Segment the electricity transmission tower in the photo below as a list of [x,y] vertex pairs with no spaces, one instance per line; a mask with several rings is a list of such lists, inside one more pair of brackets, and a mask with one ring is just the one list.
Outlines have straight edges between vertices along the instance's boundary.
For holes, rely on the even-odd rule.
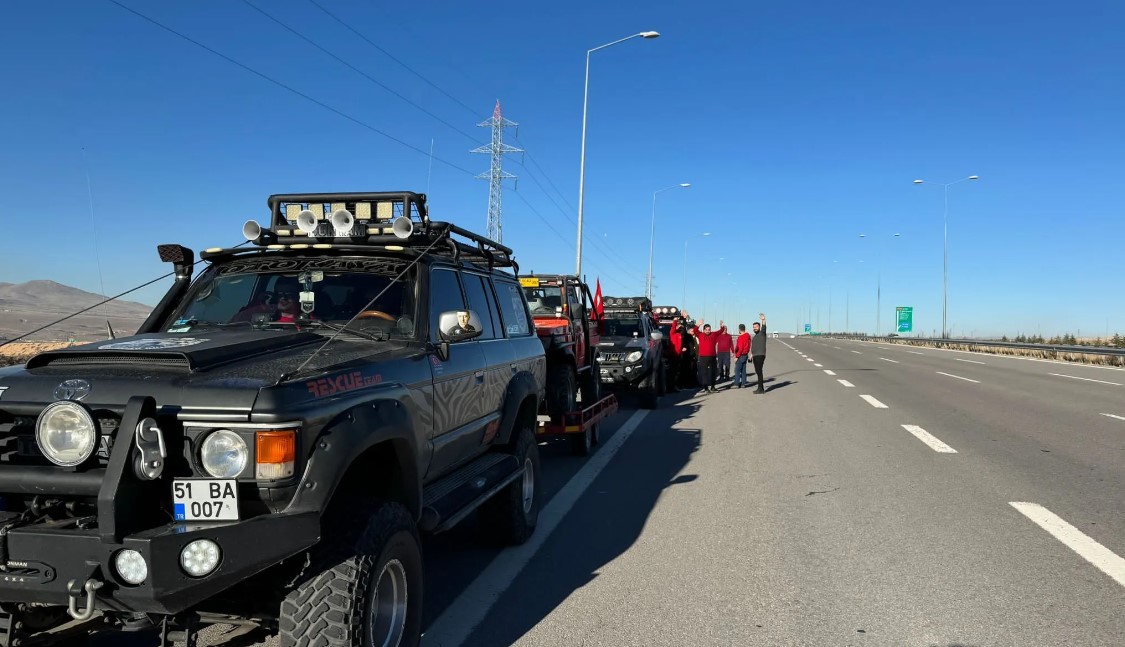
[[472,153],[488,153],[491,157],[490,172],[479,174],[476,178],[489,180],[490,186],[487,226],[487,237],[497,242],[502,242],[502,180],[507,179],[517,179],[515,175],[505,172],[502,168],[502,155],[508,153],[523,153],[522,149],[503,143],[503,128],[518,128],[518,124],[503,117],[499,100],[497,100],[492,117],[477,126],[491,129],[491,144],[472,149]]

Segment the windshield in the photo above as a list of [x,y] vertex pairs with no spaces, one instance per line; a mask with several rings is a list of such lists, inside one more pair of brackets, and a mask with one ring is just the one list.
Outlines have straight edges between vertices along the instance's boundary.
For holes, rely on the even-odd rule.
[[560,287],[527,287],[523,288],[530,309],[533,316],[554,315],[563,305],[562,291]]
[[625,316],[616,316],[614,317],[606,317],[603,321],[603,335],[607,337],[632,337],[635,335],[639,336],[642,333],[639,318],[635,316],[631,317]]
[[401,259],[328,259],[258,258],[233,261],[208,270],[192,286],[181,305],[165,327],[166,332],[184,332],[200,326],[233,326],[329,328],[343,324],[357,317],[348,329],[388,337],[413,337],[416,313],[412,271],[395,281],[407,262]]

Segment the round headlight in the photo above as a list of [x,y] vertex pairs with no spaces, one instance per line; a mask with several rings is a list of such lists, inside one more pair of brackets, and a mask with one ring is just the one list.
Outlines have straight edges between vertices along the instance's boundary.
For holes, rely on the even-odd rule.
[[200,454],[201,462],[205,470],[212,476],[218,478],[233,478],[242,473],[248,461],[248,450],[245,441],[238,435],[230,430],[220,429],[207,436],[202,445]]
[[182,549],[180,560],[181,566],[188,575],[195,577],[203,577],[214,571],[220,563],[221,554],[218,544],[211,540],[205,539],[199,539],[190,543]]
[[98,431],[94,420],[86,408],[76,402],[65,400],[56,402],[46,407],[40,415],[36,424],[36,442],[41,452],[52,462],[60,466],[68,467],[77,465],[88,459],[97,447]]
[[133,585],[139,585],[146,579],[148,572],[147,564],[143,556],[137,551],[130,549],[123,549],[116,554],[114,562],[116,570],[119,576],[126,582]]
[[625,361],[630,363],[640,361],[643,355],[642,351],[633,351],[626,356]]

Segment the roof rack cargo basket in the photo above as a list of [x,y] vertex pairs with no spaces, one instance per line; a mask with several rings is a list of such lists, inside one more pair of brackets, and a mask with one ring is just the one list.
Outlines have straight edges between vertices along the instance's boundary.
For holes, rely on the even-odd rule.
[[267,246],[273,249],[313,246],[339,249],[376,246],[392,251],[429,249],[430,253],[486,264],[490,267],[511,267],[518,273],[513,251],[504,245],[450,223],[431,220],[426,202],[426,195],[407,191],[393,192],[274,194],[267,201],[271,211],[271,228],[264,230],[251,220],[244,228],[244,236],[260,246]]

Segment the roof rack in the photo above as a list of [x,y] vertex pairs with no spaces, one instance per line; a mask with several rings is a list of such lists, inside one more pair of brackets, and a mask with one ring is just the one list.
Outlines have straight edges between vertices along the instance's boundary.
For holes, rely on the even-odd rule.
[[652,312],[652,301],[646,297],[641,296],[637,297],[604,297],[603,304],[606,309],[626,310],[636,310],[646,312]]
[[[270,249],[332,249],[351,252],[382,248],[387,251],[418,251],[429,248],[431,253],[462,260],[486,264],[490,267],[510,267],[518,273],[513,251],[502,244],[448,222],[430,220],[425,193],[395,192],[277,194],[267,199],[271,212],[271,226],[267,230],[251,219],[243,228],[244,236],[256,245]],[[205,257],[225,253],[231,250],[207,250]]]

